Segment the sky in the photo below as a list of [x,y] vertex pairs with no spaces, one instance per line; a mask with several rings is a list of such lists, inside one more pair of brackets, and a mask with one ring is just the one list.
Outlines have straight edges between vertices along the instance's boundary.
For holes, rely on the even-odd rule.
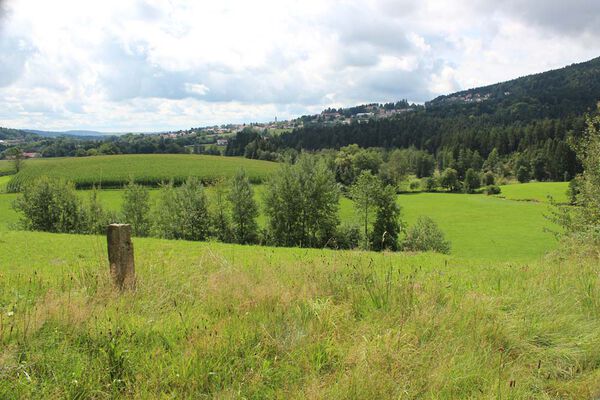
[[109,132],[143,132],[173,130],[218,124],[281,120],[317,113],[326,108],[405,99],[419,104],[442,94],[503,81],[600,57],[600,1],[594,0],[361,0],[221,0],[217,1],[149,0],[0,0],[0,126],[48,130],[88,129]]

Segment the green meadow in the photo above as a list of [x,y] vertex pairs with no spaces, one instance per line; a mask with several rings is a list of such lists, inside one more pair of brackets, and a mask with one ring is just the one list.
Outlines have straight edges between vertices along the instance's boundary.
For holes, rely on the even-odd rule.
[[[427,215],[436,221],[452,244],[451,254],[461,257],[503,261],[524,260],[534,260],[556,246],[556,240],[548,230],[556,230],[552,223],[543,216],[548,213],[548,205],[544,203],[517,201],[482,195],[439,193],[415,193],[398,195],[398,202],[402,208],[405,222],[410,225],[421,215]],[[0,230],[17,222],[18,216],[11,208],[12,201],[16,198],[16,194],[0,194]],[[122,204],[122,190],[100,190],[98,196],[107,209],[118,211]],[[340,204],[340,219],[346,223],[359,223],[352,201],[343,197]],[[258,202],[262,203],[263,186],[255,186],[255,194]],[[151,198],[155,203],[158,198],[158,190],[150,189]],[[84,199],[90,195],[88,191],[78,191]],[[264,226],[267,222],[261,213],[259,224]],[[545,192],[543,184],[537,187],[540,192]]]
[[14,168],[11,162],[6,160],[0,160],[0,177],[7,175],[13,174],[14,172]]
[[[188,242],[134,237],[137,289],[120,293],[109,282],[106,237],[14,231],[19,216],[10,206],[19,194],[0,193],[0,399],[44,398],[103,399],[191,398],[398,399],[591,399],[600,396],[600,265],[593,256],[554,251],[559,244],[547,230],[557,229],[544,216],[549,210],[547,195],[564,202],[565,183],[534,183],[503,186],[501,196],[437,193],[402,193],[396,198],[408,225],[424,214],[435,220],[453,245],[450,256],[428,253],[381,253],[233,245],[214,242]],[[101,189],[98,197],[107,209],[119,211],[123,200],[123,189]],[[344,223],[359,223],[351,199],[341,198],[340,217]],[[261,204],[265,186],[254,185],[256,198]],[[157,202],[159,190],[150,188],[151,201]],[[0,177],[0,187],[7,184],[11,177]],[[90,190],[77,191],[83,199],[89,196]],[[266,217],[261,213],[259,223],[264,226]]]
[[600,264],[590,259],[549,257],[532,262],[488,262],[439,255],[275,248],[134,238],[138,285],[136,290],[119,294],[109,283],[104,237],[24,232],[0,232],[0,399],[45,398],[132,398],[219,398],[362,399],[385,398],[426,399],[592,399],[600,395]]
[[199,178],[205,182],[211,182],[221,177],[230,177],[241,168],[245,169],[250,179],[255,183],[262,182],[276,167],[277,163],[236,157],[229,157],[183,154],[153,154],[149,155],[119,155],[73,158],[55,158],[27,160],[23,169],[10,180],[7,186],[8,191],[18,192],[23,184],[43,175],[63,178],[74,182],[78,188],[90,188],[95,185],[107,188],[120,187],[131,179],[142,184],[153,186],[172,180],[177,183],[182,182],[190,176]]
[[531,182],[533,183],[502,185],[500,197],[512,200],[546,202],[548,202],[548,196],[558,203],[564,203],[568,201],[567,194],[568,186],[568,182]]
[[0,176],[0,193],[2,193],[6,191],[6,187],[11,178],[12,177],[8,175],[6,176]]

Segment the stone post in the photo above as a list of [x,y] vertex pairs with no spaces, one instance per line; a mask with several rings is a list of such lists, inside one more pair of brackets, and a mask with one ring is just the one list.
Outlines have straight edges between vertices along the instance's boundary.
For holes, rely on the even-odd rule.
[[128,224],[110,224],[107,230],[108,255],[110,266],[110,271],[112,279],[115,285],[122,289],[131,289],[135,287],[135,279],[134,256],[133,245],[131,239],[131,226]]

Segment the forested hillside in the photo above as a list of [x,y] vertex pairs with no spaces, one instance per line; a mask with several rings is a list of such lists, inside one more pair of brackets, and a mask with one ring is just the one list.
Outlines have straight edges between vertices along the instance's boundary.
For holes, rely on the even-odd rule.
[[525,121],[542,118],[561,118],[580,114],[587,111],[594,110],[596,104],[600,98],[600,57],[587,62],[576,64],[563,68],[520,78],[509,81],[439,97],[426,104],[428,113],[441,116],[458,115],[493,115],[496,122],[512,123],[516,120]]
[[477,152],[485,158],[496,148],[501,157],[517,154],[532,163],[542,164],[551,180],[573,177],[578,168],[574,154],[567,144],[568,136],[579,136],[584,128],[584,115],[594,110],[600,98],[600,57],[590,61],[543,73],[520,78],[511,81],[439,97],[416,110],[385,119],[372,119],[366,122],[356,122],[331,126],[309,125],[272,139],[268,145],[270,149],[292,148],[313,150],[327,148],[338,148],[355,143],[362,147],[407,148],[412,146],[435,155],[450,152],[457,159],[461,150],[467,149]]
[[22,139],[30,137],[34,137],[38,135],[35,135],[35,134],[16,129],[13,129],[0,127],[0,140],[9,140]]

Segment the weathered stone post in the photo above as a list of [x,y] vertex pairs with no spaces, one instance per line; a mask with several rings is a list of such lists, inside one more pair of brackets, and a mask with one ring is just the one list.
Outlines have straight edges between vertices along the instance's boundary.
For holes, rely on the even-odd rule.
[[133,245],[131,239],[131,226],[128,224],[110,224],[107,230],[108,255],[110,266],[110,271],[113,282],[121,289],[131,289],[135,287],[135,277],[134,256]]

